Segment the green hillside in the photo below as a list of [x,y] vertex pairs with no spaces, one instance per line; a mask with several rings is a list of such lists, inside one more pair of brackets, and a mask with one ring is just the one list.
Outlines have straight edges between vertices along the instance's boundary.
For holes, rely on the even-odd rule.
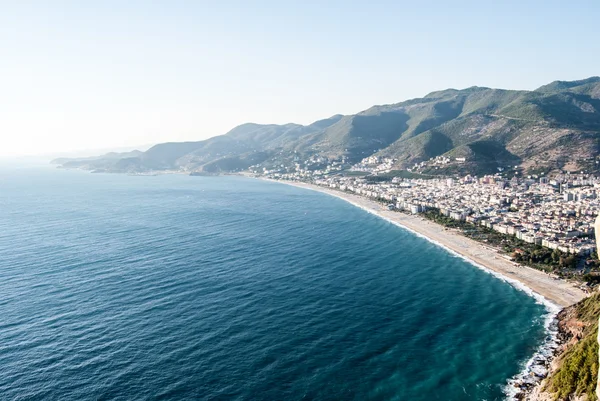
[[568,343],[567,347],[558,358],[558,366],[549,376],[544,385],[544,390],[550,393],[555,400],[568,400],[578,396],[586,395],[588,401],[597,400],[595,392],[597,383],[598,371],[598,320],[600,316],[600,294],[596,294],[562,311],[559,315],[561,331]]

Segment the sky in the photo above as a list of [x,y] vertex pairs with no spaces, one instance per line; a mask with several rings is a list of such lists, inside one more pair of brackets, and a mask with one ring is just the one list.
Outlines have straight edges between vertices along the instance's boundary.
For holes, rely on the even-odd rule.
[[546,1],[400,1],[229,1],[135,0],[121,1],[0,0],[0,157],[71,152],[94,149],[126,148],[163,142],[200,140],[225,133],[240,123],[308,123],[337,114],[353,114],[376,104],[394,103],[450,87],[459,89],[475,85],[511,89],[533,89],[555,80],[575,80],[600,75],[600,3],[596,0]]

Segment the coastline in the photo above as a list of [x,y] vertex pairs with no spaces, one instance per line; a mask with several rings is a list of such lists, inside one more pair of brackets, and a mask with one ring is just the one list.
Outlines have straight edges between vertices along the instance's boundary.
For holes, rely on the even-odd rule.
[[545,273],[526,266],[516,264],[496,250],[462,235],[456,230],[448,229],[421,216],[390,211],[385,205],[365,197],[328,188],[302,182],[270,179],[241,173],[231,175],[268,181],[323,193],[345,201],[430,242],[463,259],[475,267],[490,274],[532,297],[540,304],[544,305],[547,312],[541,315],[544,321],[545,336],[540,345],[529,359],[519,362],[521,372],[507,379],[503,389],[507,400],[549,401],[552,397],[543,391],[543,380],[549,373],[559,353],[559,349],[565,342],[560,336],[558,319],[561,309],[575,304],[589,295],[572,283],[561,279],[556,279]]
[[574,284],[561,279],[556,279],[545,273],[526,266],[519,265],[506,259],[495,250],[417,215],[409,215],[388,210],[376,201],[356,195],[321,187],[313,184],[260,178],[264,180],[320,192],[343,200],[429,241],[460,257],[476,267],[493,275],[532,297],[545,306],[547,312],[544,316],[544,326],[547,334],[542,343],[532,356],[524,363],[520,372],[507,380],[504,390],[508,400],[520,400],[541,401],[547,399],[541,392],[541,383],[546,376],[561,344],[559,336],[557,315],[561,310],[584,299],[587,295]]
[[546,273],[539,271],[527,266],[519,265],[506,259],[494,250],[476,241],[466,237],[417,215],[411,215],[390,211],[375,201],[353,194],[332,190],[308,183],[265,179],[260,178],[264,180],[311,190],[334,196],[428,240],[473,264],[478,268],[483,269],[529,293],[540,301],[561,308],[566,307],[578,302],[588,296],[574,284],[561,279],[556,279]]

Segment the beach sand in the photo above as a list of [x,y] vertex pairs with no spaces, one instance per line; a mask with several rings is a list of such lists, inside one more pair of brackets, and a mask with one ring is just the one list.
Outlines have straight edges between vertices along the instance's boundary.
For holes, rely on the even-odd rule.
[[378,216],[427,238],[453,251],[471,261],[503,276],[511,281],[517,281],[545,299],[561,307],[565,307],[573,304],[586,297],[585,292],[572,283],[565,280],[555,278],[548,274],[523,265],[519,265],[506,259],[495,250],[464,236],[453,230],[447,229],[420,216],[391,211],[377,202],[360,196],[301,182],[268,180],[325,193],[345,200]]

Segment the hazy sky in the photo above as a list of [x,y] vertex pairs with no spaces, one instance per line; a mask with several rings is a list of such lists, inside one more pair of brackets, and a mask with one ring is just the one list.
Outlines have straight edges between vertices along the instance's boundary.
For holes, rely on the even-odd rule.
[[311,1],[176,1],[119,1],[0,0],[0,155],[29,154],[148,144],[164,141],[198,140],[224,133],[240,123],[306,123],[338,113],[354,113],[376,104],[393,103],[448,87],[461,88],[475,85],[529,90],[554,80],[573,80],[600,74],[600,2],[596,0],[544,1]]

